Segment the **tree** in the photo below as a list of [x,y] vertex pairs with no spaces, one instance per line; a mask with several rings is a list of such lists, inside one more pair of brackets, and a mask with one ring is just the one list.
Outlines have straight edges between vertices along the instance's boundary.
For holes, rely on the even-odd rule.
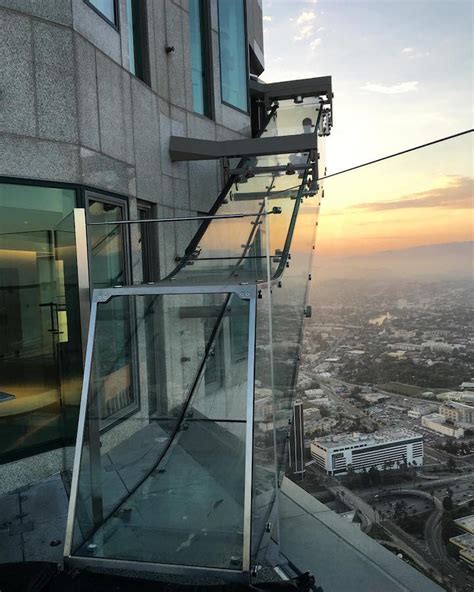
[[367,472],[365,468],[360,472],[361,483],[363,487],[367,487],[369,486],[371,481],[369,473]]
[[452,510],[453,506],[453,502],[451,497],[447,496],[443,498],[442,502],[443,508],[445,511],[449,511]]
[[374,485],[379,485],[381,482],[381,475],[379,470],[374,466],[373,466],[369,469],[368,474],[370,482]]
[[456,469],[456,462],[454,458],[449,458],[447,462],[447,467],[450,472],[454,472]]

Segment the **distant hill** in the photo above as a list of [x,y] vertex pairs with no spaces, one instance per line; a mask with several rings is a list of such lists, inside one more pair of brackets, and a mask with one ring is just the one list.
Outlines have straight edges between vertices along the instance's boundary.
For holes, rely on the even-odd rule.
[[474,241],[423,245],[405,249],[381,251],[368,255],[340,257],[324,256],[318,257],[316,250],[315,263],[315,273],[320,281],[339,278],[354,279],[392,279],[399,278],[427,280],[446,279],[469,279],[474,277]]

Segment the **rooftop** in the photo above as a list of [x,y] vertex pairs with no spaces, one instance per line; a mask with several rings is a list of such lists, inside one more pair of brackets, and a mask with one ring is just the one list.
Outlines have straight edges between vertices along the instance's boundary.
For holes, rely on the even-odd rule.
[[422,418],[426,421],[430,421],[436,423],[443,424],[447,421],[445,416],[441,414],[436,412],[425,416]]
[[474,405],[470,404],[461,402],[451,401],[446,401],[448,402],[442,404],[442,407],[447,407],[455,409],[467,409],[472,410]]
[[469,533],[474,534],[474,514],[471,514],[471,515],[456,519],[454,521],[456,525]]
[[316,442],[328,448],[333,448],[337,446],[348,446],[356,444],[361,444],[369,446],[390,442],[399,441],[415,438],[421,438],[420,434],[414,432],[403,428],[392,429],[380,430],[370,434],[360,433],[359,432],[339,434],[322,438],[318,438]]
[[468,533],[460,535],[450,538],[449,541],[462,549],[474,554],[474,534]]
[[436,584],[360,530],[285,477],[282,484],[280,500],[281,532],[281,551],[288,559],[290,565],[300,571],[310,570],[324,591],[331,592],[347,591],[354,592],[380,591],[387,592],[441,592],[441,588]]

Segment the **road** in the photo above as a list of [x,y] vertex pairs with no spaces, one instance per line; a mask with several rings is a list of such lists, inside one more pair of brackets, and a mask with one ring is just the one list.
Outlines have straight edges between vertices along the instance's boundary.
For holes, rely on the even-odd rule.
[[[326,487],[334,496],[339,498],[349,507],[360,512],[367,527],[374,523],[380,524],[388,533],[396,545],[420,567],[428,573],[432,573],[437,580],[449,591],[458,592],[469,592],[474,591],[474,578],[461,569],[459,565],[447,555],[446,548],[441,537],[441,520],[443,512],[441,500],[433,495],[434,508],[425,525],[425,542],[420,540],[407,533],[391,520],[382,521],[379,512],[354,492],[340,484],[338,480],[330,476],[326,480]],[[439,481],[450,483],[472,480],[472,475],[464,475],[456,477],[449,477]]]
[[443,510],[441,502],[435,495],[433,499],[435,505],[433,511],[430,515],[425,525],[424,533],[426,545],[432,557],[436,560],[440,570],[445,578],[445,585],[450,589],[466,592],[474,590],[474,577],[470,576],[467,572],[461,571],[459,565],[452,559],[448,555],[442,539],[442,522]]

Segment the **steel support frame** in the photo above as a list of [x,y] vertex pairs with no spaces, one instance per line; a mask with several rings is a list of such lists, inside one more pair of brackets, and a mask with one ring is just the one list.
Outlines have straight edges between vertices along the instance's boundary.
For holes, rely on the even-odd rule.
[[[66,565],[79,568],[123,569],[156,573],[197,576],[205,576],[214,575],[227,581],[249,581],[251,569],[252,507],[253,470],[254,399],[257,289],[255,285],[228,284],[163,286],[158,283],[154,285],[138,285],[94,290],[92,300],[84,369],[84,376],[82,389],[69,504],[66,528],[63,558]],[[80,471],[85,435],[87,410],[91,400],[91,375],[98,306],[117,296],[177,295],[188,294],[220,294],[233,294],[241,299],[249,301],[248,352],[246,406],[245,477],[243,506],[244,510],[243,541],[243,564],[241,570],[155,563],[91,557],[73,556],[73,541],[78,495]],[[93,505],[102,510],[101,500],[95,500],[93,494]]]
[[258,156],[284,154],[310,151],[312,149],[311,132],[292,135],[220,141],[199,139],[186,137],[171,136],[169,152],[171,160],[175,162],[180,161],[203,160],[226,158]]

